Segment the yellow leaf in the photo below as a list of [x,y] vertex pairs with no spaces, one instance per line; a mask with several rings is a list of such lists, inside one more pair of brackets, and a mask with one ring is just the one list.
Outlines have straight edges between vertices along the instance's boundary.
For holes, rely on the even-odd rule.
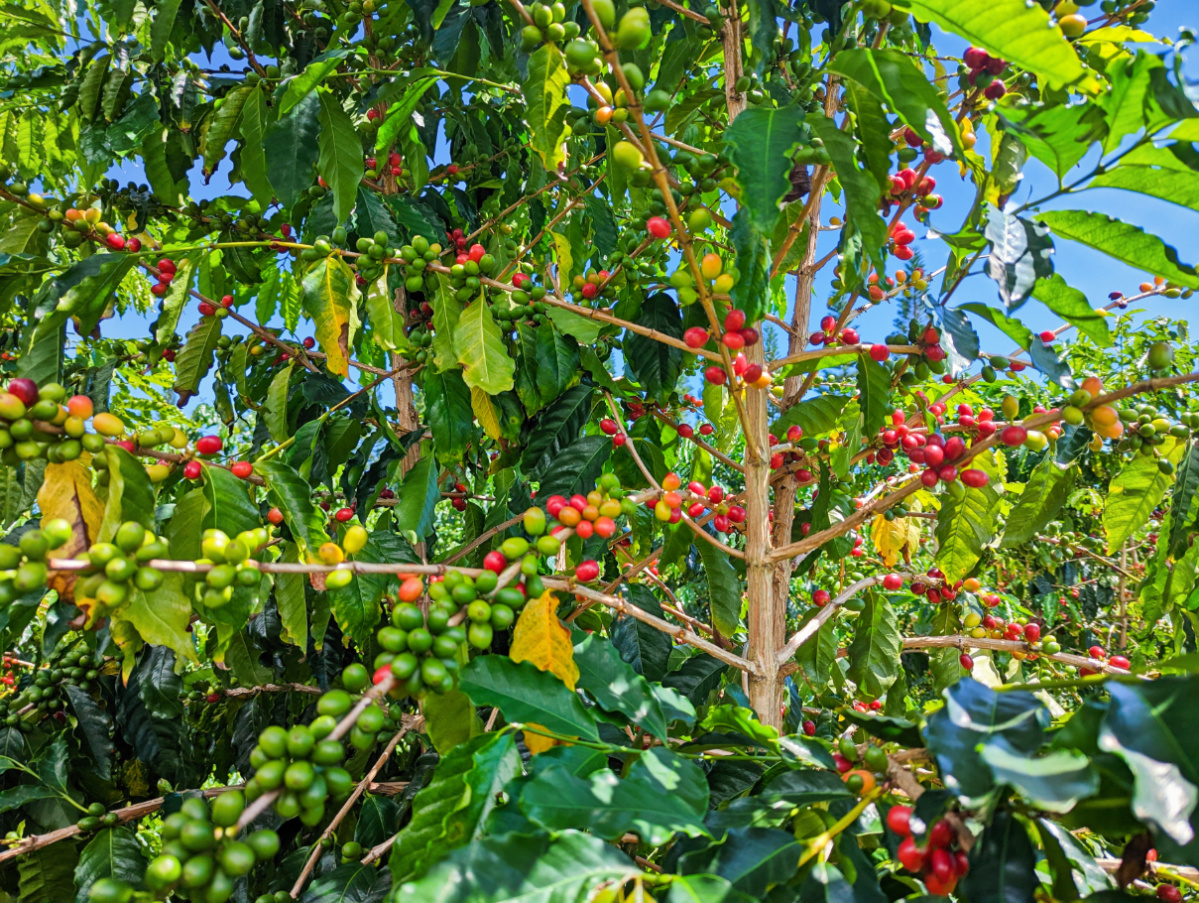
[[547,671],[558,677],[573,691],[577,683],[580,672],[573,659],[573,647],[568,629],[562,625],[557,616],[558,599],[548,590],[539,597],[527,603],[516,623],[510,655],[513,662],[529,661],[542,671]]
[[905,557],[909,557],[919,544],[920,534],[918,519],[912,518],[898,518],[888,521],[883,514],[877,514],[873,521],[871,528],[871,539],[886,567],[893,567],[899,560],[901,555],[906,553]]
[[[510,655],[514,662],[529,661],[542,671],[547,671],[558,677],[573,691],[579,678],[579,670],[573,659],[573,647],[568,629],[562,625],[557,616],[558,600],[549,590],[539,597],[528,602],[516,623]],[[525,742],[531,753],[536,754],[552,747],[558,743],[554,739],[526,731]]]
[[[92,476],[89,464],[90,456],[85,454],[73,461],[59,464],[47,464],[42,486],[38,493],[37,502],[44,521],[62,518],[70,524],[72,529],[71,538],[61,547],[53,551],[53,556],[59,558],[75,558],[87,550],[98,536],[104,516],[105,507],[92,488]],[[51,572],[48,582],[49,588],[56,590],[61,598],[69,602],[74,602],[74,586],[76,579],[74,572]]]
[[352,323],[355,300],[359,294],[352,271],[339,257],[328,257],[312,266],[302,280],[302,302],[304,310],[314,322],[315,337],[326,357],[326,366],[330,372],[345,377],[348,373],[349,346],[352,341]]
[[500,423],[495,409],[487,392],[476,386],[471,386],[471,401],[474,412],[485,432],[493,440],[498,441],[501,437]]

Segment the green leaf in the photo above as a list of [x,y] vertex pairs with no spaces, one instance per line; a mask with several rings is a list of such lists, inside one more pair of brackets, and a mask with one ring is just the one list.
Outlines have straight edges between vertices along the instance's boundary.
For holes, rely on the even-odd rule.
[[131,591],[129,604],[113,616],[114,623],[118,621],[131,625],[145,643],[169,648],[181,656],[195,662],[197,658],[191,634],[188,629],[193,611],[190,601],[183,591],[183,575],[164,575],[163,583],[150,600],[142,591]]
[[[830,62],[829,69],[859,84],[888,105],[900,118],[938,152],[948,156],[956,152],[962,158],[965,154],[958,129],[944,102],[942,95],[922,70],[906,55],[898,50],[858,48],[837,53]],[[837,174],[843,178],[840,166]]]
[[860,407],[862,419],[862,433],[866,436],[875,436],[888,418],[888,409],[891,392],[891,372],[864,353],[857,356],[857,373],[858,403]]
[[[854,903],[859,898],[855,893],[855,888],[846,880],[844,875],[835,867],[826,863],[818,863],[809,874],[801,887],[798,899],[800,903]],[[855,846],[854,841],[849,842]]]
[[632,723],[643,728],[653,736],[663,738],[668,735],[668,726],[661,706],[644,677],[622,660],[614,646],[599,636],[590,634],[574,647],[574,661],[580,672],[576,687],[589,693],[604,710],[623,715]]
[[478,705],[490,705],[498,707],[509,722],[522,722],[540,725],[555,733],[598,741],[599,735],[595,722],[578,697],[560,679],[528,662],[516,663],[502,656],[480,656],[462,669],[458,686]]
[[[629,333],[623,342],[627,352],[625,359],[629,370],[649,395],[663,401],[673,392],[681,372],[684,354],[681,349],[637,333]],[[680,340],[683,334],[683,321],[678,306],[670,296],[663,293],[655,293],[644,301],[636,323]]]
[[295,362],[289,362],[286,366],[282,367],[271,380],[261,412],[262,418],[272,439],[280,443],[286,441],[290,434],[287,406],[291,377],[295,369]]
[[326,76],[335,71],[340,61],[349,56],[351,52],[348,48],[335,48],[319,54],[309,62],[302,73],[287,79],[284,83],[285,89],[279,103],[279,116],[285,116],[298,104],[312,93],[322,82]]
[[154,10],[155,14],[150,30],[150,54],[152,61],[161,62],[164,57],[164,52],[175,24],[177,16],[182,0],[166,0],[155,5]]
[[261,519],[257,505],[250,500],[246,483],[224,468],[205,466],[203,470],[204,478],[204,496],[208,504],[209,525],[222,530],[230,536],[260,526]]
[[573,338],[582,345],[586,346],[594,343],[605,325],[601,322],[559,307],[549,306],[547,310],[547,315],[560,332]]
[[568,498],[573,494],[590,491],[589,487],[593,488],[612,452],[612,439],[604,435],[593,435],[580,438],[561,450],[551,461],[540,479],[539,495],[545,497],[557,494]]
[[456,746],[483,733],[483,725],[473,705],[465,694],[455,689],[447,692],[426,694],[421,705],[421,712],[426,721],[426,731],[436,750],[443,755]]
[[1116,150],[1124,138],[1139,131],[1145,123],[1147,116],[1151,77],[1153,70],[1164,68],[1164,64],[1159,57],[1138,50],[1135,56],[1118,56],[1109,62],[1104,73],[1111,85],[1111,91],[1099,96],[1099,105],[1103,108],[1108,125],[1107,135],[1103,148],[1105,154]]
[[107,878],[123,882],[137,889],[142,888],[142,877],[147,863],[133,831],[129,827],[102,828],[82,850],[74,875],[77,892],[75,897],[76,903],[87,903],[91,887],[100,879]]
[[190,299],[190,292],[193,287],[196,266],[194,259],[189,256],[182,256],[176,260],[176,272],[163,299],[161,313],[155,325],[155,341],[160,345],[165,345],[172,340],[177,330],[181,314]]
[[731,637],[739,628],[742,603],[742,590],[740,581],[728,555],[708,542],[697,539],[695,543],[704,566],[704,571],[713,627],[726,637]]
[[850,792],[838,775],[826,770],[806,769],[784,771],[767,780],[762,787],[758,798],[764,802],[784,801],[798,807],[805,807],[817,803],[830,802],[854,798],[854,794]]
[[1188,545],[1187,539],[1190,529],[1187,525],[1193,522],[1192,515],[1196,491],[1199,487],[1199,442],[1192,442],[1187,447],[1180,461],[1176,474],[1176,481],[1172,496],[1171,511],[1171,524],[1168,536],[1168,554],[1176,559],[1183,555]]
[[507,782],[519,773],[520,763],[512,733],[506,732],[480,736],[454,747],[441,758],[429,783],[416,794],[412,804],[413,818],[399,834],[390,859],[390,868],[396,884],[421,878],[431,866],[453,850],[469,844],[495,803],[495,798]]
[[1092,146],[1106,134],[1107,128],[1102,109],[1094,104],[1055,105],[1030,105],[1028,109],[1008,107],[1000,115],[1000,120],[1007,134],[1015,136],[1030,153],[1053,171],[1060,180],[1088,153]]
[[501,331],[490,314],[489,305],[480,297],[464,309],[453,331],[453,345],[458,361],[462,364],[464,382],[471,387],[476,387],[491,395],[497,395],[514,387],[515,364],[508,355]]
[[963,891],[973,903],[1025,903],[1033,898],[1042,881],[1036,873],[1036,852],[1021,821],[1014,815],[1006,811],[998,811],[970,855],[970,871],[963,880]]
[[424,903],[516,903],[526,901],[541,903],[584,903],[602,886],[617,886],[640,872],[626,855],[595,837],[573,830],[552,837],[541,835],[531,837],[517,833],[485,838],[456,851],[436,866],[422,880],[397,883],[395,891],[397,899],[420,900]]
[[1156,198],[1193,210],[1199,210],[1199,173],[1183,163],[1172,153],[1172,146],[1158,147],[1151,145],[1137,150],[1121,160],[1119,164],[1099,174],[1088,183],[1085,188],[1108,188],[1125,190]]
[[1070,465],[1063,465],[1047,455],[1033,470],[1026,485],[1007,518],[1001,548],[1012,548],[1029,542],[1054,518],[1073,488],[1076,469]]
[[[365,297],[365,308],[371,330],[370,334],[376,344],[383,349],[391,351],[399,349],[404,340],[403,320],[396,308],[386,273],[366,286]],[[360,191],[358,209],[361,209],[363,196]]]
[[105,709],[101,708],[91,696],[81,688],[68,685],[66,691],[71,707],[91,754],[97,776],[105,780],[110,778],[111,761],[113,745],[110,735],[112,728],[112,719]]
[[383,899],[390,883],[382,872],[373,866],[364,866],[358,862],[347,862],[314,879],[299,899],[299,903],[370,903]]
[[776,109],[763,105],[746,108],[725,131],[724,140],[737,171],[736,180],[741,189],[740,201],[760,233],[771,234],[779,217],[779,203],[791,187],[790,175],[792,167],[791,154],[804,138],[802,111],[792,105]]
[[552,43],[545,43],[528,57],[527,77],[522,84],[526,107],[525,117],[530,126],[531,144],[540,157],[546,172],[555,172],[564,160],[563,141],[566,133],[565,116],[570,104],[565,92],[571,81],[562,52]]
[[1068,812],[1081,800],[1091,796],[1099,789],[1098,775],[1091,766],[1089,758],[1077,752],[1059,749],[1035,758],[1029,758],[1024,752],[1013,750],[1010,745],[1000,739],[984,744],[980,749],[981,758],[990,768],[997,782],[1010,785],[1028,802],[1042,810],[1058,813]]
[[[297,646],[306,653],[308,645],[308,636],[309,630],[305,587],[307,583],[306,575],[299,573],[282,573],[275,576],[275,600],[281,623],[281,639]],[[281,562],[298,563],[300,559],[299,548],[295,543],[285,543]]]
[[886,257],[883,249],[888,240],[888,226],[879,213],[881,191],[878,181],[868,173],[859,169],[855,158],[856,146],[851,136],[839,128],[834,120],[818,113],[808,115],[808,121],[816,135],[822,139],[845,193],[845,202],[849,225],[860,235],[867,257],[880,269],[885,268]]
[[[611,630],[611,640],[622,660],[650,681],[660,681],[666,675],[673,643],[668,635],[630,616],[618,618]],[[627,587],[629,601],[644,611],[659,617],[663,616],[661,605],[650,588],[635,584]]]
[[1156,827],[1176,845],[1190,845],[1195,837],[1195,813],[1199,797],[1199,699],[1194,692],[1194,680],[1190,677],[1164,677],[1151,682],[1131,684],[1113,683],[1108,686],[1111,700],[1099,731],[1098,747],[1120,757],[1132,772],[1135,781],[1132,808],[1137,818]]
[[991,480],[981,488],[966,488],[960,499],[947,493],[943,498],[942,507],[938,513],[935,534],[938,545],[936,561],[948,581],[963,579],[970,572],[981,557],[983,548],[993,540],[998,528],[996,517],[1000,495],[995,487],[1003,482],[1003,466],[991,451],[986,451],[970,461],[970,468],[982,470]]
[[708,806],[708,783],[698,764],[655,746],[637,758],[622,779],[608,769],[597,770],[586,777],[577,776],[564,767],[551,767],[539,772],[525,785],[520,798],[521,808],[531,820],[551,831],[561,831],[584,824],[592,834],[610,841],[618,840],[625,832],[636,833],[644,844],[657,845],[665,843],[678,833],[694,836],[708,835],[702,820]]
[[1039,280],[1045,280],[1053,274],[1052,260],[1053,244],[1044,226],[1003,211],[993,205],[988,205],[985,234],[992,247],[988,263],[988,272],[999,288],[1000,296],[1009,310],[1014,310],[1024,303]]
[[319,102],[318,169],[332,192],[334,215],[338,223],[346,223],[355,203],[363,173],[363,157],[362,146],[352,120],[332,93],[322,90],[317,93]]
[[[386,116],[381,123],[376,138],[376,155],[384,154],[390,149],[400,134],[411,127],[413,114],[427,90],[438,82],[438,76],[424,74],[418,76],[414,71],[412,80],[407,86],[401,99],[390,107]],[[416,189],[423,187],[423,179]],[[425,236],[429,238],[429,233],[424,231]]]
[[856,620],[854,637],[848,652],[849,667],[847,676],[872,698],[882,697],[898,677],[900,652],[902,647],[897,615],[885,596],[879,593],[870,593],[865,608]]
[[561,335],[548,322],[536,327],[523,323],[518,326],[519,354],[516,363],[515,385],[517,393],[528,414],[532,415],[557,398],[578,376],[580,357],[577,343]]
[[201,137],[201,151],[205,170],[210,173],[215,171],[217,165],[224,156],[226,144],[233,139],[241,116],[242,109],[249,95],[258,89],[243,85],[239,85],[226,93],[219,109],[214,113]]
[[788,409],[772,426],[771,431],[782,437],[790,426],[797,425],[801,428],[805,437],[815,437],[827,434],[838,428],[840,416],[850,401],[849,396],[829,394],[820,394],[804,400]]
[[154,529],[156,501],[154,488],[150,481],[144,465],[130,453],[115,445],[108,445],[105,450],[110,478],[107,502],[99,536],[100,541],[111,542],[122,522],[137,521],[148,529]]
[[401,526],[403,535],[413,544],[422,541],[432,529],[435,507],[440,498],[437,466],[432,454],[422,456],[407,474],[398,494],[398,505],[394,508],[395,520]]
[[460,321],[463,309],[461,303],[456,300],[455,293],[450,287],[448,277],[439,276],[433,315],[434,328],[432,344],[433,359],[438,372],[459,368],[459,364],[454,341],[456,327]]
[[74,842],[59,842],[22,854],[17,860],[18,881],[17,888],[17,899],[31,903],[60,903],[76,899],[73,874],[79,857],[79,849]]
[[1137,270],[1151,272],[1183,287],[1199,288],[1199,278],[1194,267],[1180,262],[1177,251],[1157,237],[1129,224],[1100,213],[1074,210],[1044,212],[1037,214],[1038,220],[1051,228],[1055,235],[1087,245],[1127,264]]
[[1084,293],[1069,286],[1060,274],[1054,274],[1051,278],[1038,280],[1031,294],[1055,313],[1087,335],[1101,348],[1110,347],[1112,342],[1105,316],[1090,305]]
[[1081,895],[1075,881],[1076,872],[1086,883],[1085,890],[1089,895],[1113,889],[1113,883],[1110,877],[1095,860],[1090,850],[1083,846],[1067,829],[1048,819],[1038,819],[1036,823],[1047,862],[1053,875],[1052,894],[1055,899],[1070,903],[1079,899]]
[[947,787],[972,807],[986,803],[996,790],[992,772],[980,756],[979,747],[1001,737],[1012,748],[1028,756],[1037,751],[1043,743],[1045,726],[1049,723],[1049,712],[1031,693],[1023,691],[998,693],[967,677],[943,692],[946,705],[930,716],[923,732],[928,748],[934,755],[941,773],[946,776]]
[[[1166,490],[1174,483],[1174,474],[1162,474],[1156,458],[1136,455],[1111,482],[1106,497],[1103,518],[1109,555],[1118,550],[1131,535],[1147,521],[1164,497]],[[1163,456],[1172,461],[1179,459],[1185,447],[1171,439],[1169,449],[1163,448]]]
[[426,406],[426,416],[438,456],[448,461],[460,461],[477,434],[474,424],[474,415],[471,403],[471,394],[459,370],[449,370],[442,373],[426,372],[424,378],[424,391]]
[[319,157],[318,138],[320,127],[318,120],[320,104],[315,96],[309,95],[286,116],[278,119],[267,127],[263,148],[268,167],[267,176],[275,194],[283,205],[289,208],[296,204],[314,181],[313,174]]
[[355,321],[355,309],[358,292],[354,279],[354,271],[339,257],[327,257],[313,264],[302,279],[302,301],[305,313],[313,320],[315,337],[326,357],[325,365],[331,373],[344,377],[348,375],[352,325]]
[[802,852],[801,843],[792,833],[771,828],[740,827],[729,830],[725,843],[720,846],[711,871],[729,881],[739,890],[757,899],[765,899],[769,888],[787,881],[794,876],[798,859]]
[[221,320],[215,317],[201,317],[188,333],[183,349],[179,352],[174,363],[175,369],[174,389],[179,395],[181,405],[198,393],[201,382],[212,366],[217,345],[221,335]]
[[240,128],[243,143],[240,155],[240,170],[243,181],[255,199],[264,207],[270,203],[274,195],[268,175],[268,166],[264,145],[266,130],[275,119],[267,103],[266,91],[256,88],[247,98],[243,107]]
[[326,531],[327,515],[312,502],[312,487],[294,468],[276,458],[258,461],[255,465],[255,472],[264,479],[268,499],[272,507],[278,507],[284,516],[284,520],[295,539],[301,553],[315,553],[318,548],[330,538]]
[[754,903],[754,898],[739,891],[726,879],[713,875],[704,874],[674,875],[664,903]]
[[1017,320],[1008,316],[996,308],[988,307],[982,303],[972,302],[960,306],[959,310],[965,310],[984,318],[1014,341],[1023,349],[1029,348],[1033,340],[1033,334],[1024,324]]
[[730,235],[735,253],[735,267],[741,276],[731,290],[732,304],[745,312],[747,322],[757,322],[767,313],[769,305],[770,260],[769,253],[769,233],[762,231],[755,226],[747,208],[742,208],[734,215]]
[[1056,88],[1073,87],[1086,92],[1097,92],[1102,85],[1093,73],[1085,68],[1071,45],[1056,26],[1051,25],[1047,11],[1035,4],[1031,7],[1020,0],[900,0],[895,5],[910,12],[920,20],[932,22],[963,37],[971,44],[982,47],[992,55],[1006,59],[1016,67],[1034,72]]

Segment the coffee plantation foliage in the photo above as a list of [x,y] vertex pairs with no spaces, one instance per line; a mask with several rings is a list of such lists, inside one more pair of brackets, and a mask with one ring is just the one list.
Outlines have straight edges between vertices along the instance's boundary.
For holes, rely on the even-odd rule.
[[[1122,221],[1119,198],[1199,210],[1199,116],[1179,64],[1191,36],[1154,37],[1153,0],[747,0],[720,5],[638,0],[301,0],[21,0],[0,10],[0,518],[0,899],[37,903],[139,901],[538,903],[868,903],[949,895],[972,903],[1191,898],[1199,888],[1198,407],[1186,301],[1199,283],[1191,237]],[[1071,247],[1124,264],[1128,282],[1089,297],[1053,252]]]

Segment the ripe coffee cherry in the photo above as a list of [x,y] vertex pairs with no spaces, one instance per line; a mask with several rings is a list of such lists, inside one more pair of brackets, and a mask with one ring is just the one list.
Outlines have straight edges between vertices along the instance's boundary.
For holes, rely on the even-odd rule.
[[650,218],[647,222],[647,230],[652,237],[659,239],[667,238],[671,233],[672,229],[670,223],[664,218],[655,216]]
[[950,822],[946,819],[942,818],[933,825],[928,835],[928,844],[930,848],[937,849],[942,849],[948,847],[952,842],[955,836],[955,832]]
[[805,720],[802,725],[802,730],[805,736],[815,736],[817,728],[816,723],[810,720]]
[[241,479],[247,479],[253,472],[253,467],[250,462],[242,461],[237,461],[230,468],[233,475]]
[[1182,895],[1181,891],[1177,886],[1166,884],[1159,884],[1156,889],[1156,896],[1164,903],[1181,903],[1182,899]]
[[1127,670],[1129,670],[1131,666],[1129,659],[1124,656],[1118,655],[1114,655],[1109,658],[1108,663],[1109,665]]
[[744,326],[746,321],[746,316],[743,310],[736,309],[731,309],[724,319],[724,329],[728,332],[733,332],[741,330]]
[[961,667],[968,671],[972,671],[974,666],[974,662],[972,657],[968,654],[964,653],[960,655],[959,660]]
[[196,441],[196,449],[199,454],[206,455],[213,455],[221,451],[223,444],[222,439],[218,436],[204,436]]
[[575,575],[577,579],[583,582],[591,582],[598,578],[600,570],[597,562],[589,559],[582,562],[575,568]]
[[731,331],[723,334],[721,339],[722,343],[731,350],[738,351],[744,347],[744,340],[739,331]]
[[234,297],[229,294],[225,294],[221,299],[221,305],[227,309],[232,307],[234,303]]
[[1023,636],[1026,642],[1031,643],[1035,643],[1039,641],[1041,637],[1041,629],[1039,625],[1034,623],[1030,623],[1023,628]]
[[210,303],[205,301],[198,304],[197,309],[202,316],[213,316],[217,309]]
[[717,365],[713,365],[705,368],[705,379],[712,384],[719,386],[723,385],[727,382],[728,376],[726,371],[721,367]]
[[883,585],[885,589],[894,591],[902,588],[903,584],[903,578],[897,574],[886,574],[883,579]]
[[888,810],[886,821],[888,828],[901,837],[907,837],[911,835],[910,820],[913,811],[911,807],[901,805],[897,805]]
[[337,521],[343,523],[347,522],[354,517],[354,509],[347,507],[342,507],[336,512],[334,516]]
[[990,100],[997,100],[1003,97],[1006,93],[1006,86],[1001,80],[995,80],[983,90],[984,97]]
[[870,347],[869,354],[874,361],[882,363],[887,360],[890,352],[888,346],[884,344],[875,344]]
[[282,523],[284,519],[284,516],[282,512],[279,508],[275,507],[270,509],[267,515],[268,522],[274,525],[278,525]]
[[983,471],[976,469],[968,469],[961,472],[960,477],[963,483],[967,486],[973,488],[980,488],[987,485],[989,481],[989,476]]
[[917,873],[923,868],[927,852],[916,845],[915,840],[909,835],[900,844],[897,850],[897,857],[904,868],[910,872]]
[[1022,445],[1028,437],[1028,431],[1022,426],[1015,423],[1004,428],[1000,434],[1000,441],[1005,445],[1011,447],[1016,447]]
[[105,238],[106,245],[114,250],[123,250],[126,246],[126,241],[124,237],[116,233],[110,233]]
[[202,465],[197,461],[192,460],[186,463],[184,467],[184,477],[190,480],[196,480],[200,479],[202,472]]
[[485,569],[493,572],[497,574],[501,573],[507,565],[507,560],[503,553],[497,550],[493,550],[484,557],[483,565]]
[[843,344],[858,344],[860,340],[860,336],[856,330],[851,328],[845,328],[841,334],[841,340]]
[[708,330],[701,327],[692,327],[684,332],[684,340],[688,347],[696,349],[703,347],[709,340],[710,336]]
[[830,595],[828,591],[823,589],[819,589],[814,592],[812,598],[813,603],[818,607],[822,607],[830,601]]
[[619,432],[619,428],[616,422],[608,417],[600,421],[600,425],[601,431],[607,435],[611,436]]

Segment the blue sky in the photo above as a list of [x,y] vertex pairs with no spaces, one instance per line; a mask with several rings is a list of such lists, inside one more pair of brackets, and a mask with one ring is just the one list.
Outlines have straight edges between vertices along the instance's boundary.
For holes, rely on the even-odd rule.
[[[1055,201],[1044,208],[1099,210],[1142,227],[1176,245],[1183,261],[1199,262],[1199,248],[1187,240],[1199,224],[1198,213],[1135,193],[1098,189]],[[1102,254],[1068,241],[1056,242],[1055,267],[1070,285],[1084,292],[1095,307],[1105,305],[1109,291],[1135,292],[1138,284],[1153,274],[1133,269]],[[931,225],[940,231],[953,232],[960,227],[974,197],[973,187],[959,178],[956,164],[947,162],[932,168],[945,204],[932,214]],[[1199,26],[1199,8],[1186,0],[1160,0],[1146,30],[1172,39],[1184,25]],[[1025,167],[1024,180],[1012,198],[1018,202],[1046,195],[1057,187],[1056,176],[1033,159]],[[854,321],[865,341],[881,340],[890,330],[895,308],[888,303]],[[982,274],[968,278],[954,295],[953,305],[974,301],[994,305],[999,301],[993,283]],[[945,263],[945,245],[926,237],[926,230],[909,217],[905,220],[919,237],[913,247],[921,252],[929,271]],[[1193,300],[1154,298],[1137,304],[1148,315],[1187,319]],[[1016,315],[1035,331],[1057,327],[1061,321],[1037,301],[1028,301]],[[1002,354],[1012,350],[1012,342],[988,324],[972,317],[984,350]],[[212,197],[229,192],[227,159],[210,185],[204,186],[198,177],[192,179],[195,198]],[[825,301],[831,294],[832,265],[820,273],[813,305],[812,329],[826,311]],[[143,337],[146,326],[139,317],[107,322],[105,332],[113,337]],[[139,160],[132,159],[109,173],[122,181],[145,181]],[[960,53],[964,46],[958,39],[938,36],[938,50]],[[817,253],[821,256],[836,246],[837,232],[823,233]],[[231,62],[220,47],[214,60],[201,60],[205,68]],[[180,325],[181,332],[192,325],[196,316],[193,305]],[[1190,77],[1199,79],[1199,62],[1192,58],[1186,68]],[[837,210],[826,201],[824,221]],[[985,138],[980,136],[979,151],[985,154]],[[444,148],[439,148],[438,160],[445,156]],[[301,334],[307,334],[305,322],[300,325]],[[1143,44],[1154,51],[1166,48]],[[902,265],[892,257],[893,269]],[[245,194],[240,185],[233,193]],[[243,64],[232,62],[234,70]]]

